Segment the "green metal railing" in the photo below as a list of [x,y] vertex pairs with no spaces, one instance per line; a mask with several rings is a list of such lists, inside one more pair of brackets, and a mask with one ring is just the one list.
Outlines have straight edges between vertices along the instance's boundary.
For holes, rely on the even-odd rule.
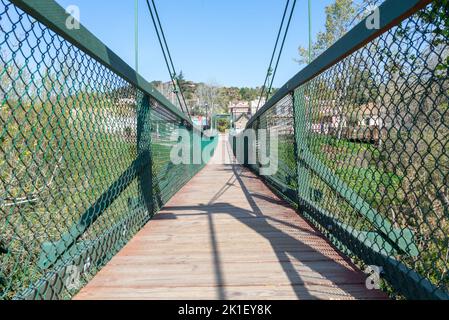
[[[369,29],[363,21],[281,88],[275,95],[248,123],[247,129],[277,131],[279,136],[278,169],[276,174],[263,178],[285,198],[298,206],[300,212],[317,226],[337,247],[363,265],[376,265],[383,269],[382,277],[387,281],[385,288],[408,298],[423,299],[447,299],[449,288],[449,90],[449,2],[445,0],[426,1],[418,0],[399,1],[387,0],[380,7],[380,29]],[[261,167],[259,156],[262,146],[269,146],[256,141],[256,163],[248,163],[250,149],[245,151],[245,164],[258,173]]]
[[[191,141],[200,141],[202,150],[217,142],[201,136],[201,132],[194,130],[189,118],[169,102],[147,82],[82,26],[78,29],[68,29],[65,24],[68,17],[63,8],[49,0],[0,0],[0,101],[0,299],[62,299],[71,297],[188,181],[204,166],[205,160],[198,164],[175,165],[169,160],[172,147],[180,141],[176,129],[188,129]],[[191,152],[195,144],[190,143]]]

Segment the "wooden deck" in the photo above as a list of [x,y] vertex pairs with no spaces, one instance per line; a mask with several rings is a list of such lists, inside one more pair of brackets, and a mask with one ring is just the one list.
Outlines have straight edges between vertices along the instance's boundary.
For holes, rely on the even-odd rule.
[[387,297],[382,292],[365,289],[366,276],[340,254],[312,227],[292,209],[272,193],[254,174],[239,166],[226,163],[230,160],[227,142],[222,136],[213,162],[189,182],[145,228],[138,233],[120,253],[112,259],[74,299],[383,299]]

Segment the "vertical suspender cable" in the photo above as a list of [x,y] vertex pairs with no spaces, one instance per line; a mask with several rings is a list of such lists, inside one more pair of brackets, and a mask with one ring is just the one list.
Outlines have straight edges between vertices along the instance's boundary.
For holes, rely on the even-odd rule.
[[269,80],[270,74],[272,71],[271,67],[273,63],[276,54],[277,48],[281,35],[285,19],[289,5],[290,0],[287,0],[280,26],[278,32],[274,48],[269,65],[264,83],[262,87],[262,89],[259,100],[257,108],[257,111],[260,107],[260,104],[263,96],[264,96],[266,86]]
[[177,90],[178,88],[181,93],[183,89],[179,87],[179,82],[176,78],[176,72],[167,43],[162,27],[160,20],[158,17],[157,10],[155,6],[154,1],[152,0],[153,8],[151,6],[149,0],[146,0],[147,5],[149,10],[159,43],[160,44],[164,59],[171,78],[172,83],[175,89],[176,96],[181,109],[184,112],[190,117],[190,113],[187,107],[183,94],[182,94],[184,105],[182,102]]
[[[151,16],[158,40],[160,44],[166,66],[169,72],[172,83],[175,88],[176,88],[176,83],[174,79],[173,72],[168,61],[168,58],[164,48],[159,30],[157,26],[153,11],[148,0],[146,2]],[[176,94],[181,110],[185,112],[182,104],[178,94]]]
[[[282,43],[280,47],[276,61],[276,64],[274,70],[272,67],[274,59],[278,50],[278,46],[281,35],[284,28],[285,19],[287,14],[290,3],[290,0],[287,0],[286,6],[283,15],[282,19],[272,56],[268,70],[258,103],[257,111],[259,110],[261,101],[264,96],[267,84],[269,88],[267,92],[267,100],[271,91],[274,80],[278,67],[285,43],[286,38],[288,33],[294,11],[296,4],[296,0],[294,0],[292,5],[289,17],[284,33]],[[270,74],[272,77],[270,82]]]
[[269,88],[267,92],[267,101],[273,85],[273,84],[275,76],[276,75],[280,60],[288,33],[291,22],[295,8],[296,4],[296,0],[294,0],[292,6],[289,18],[287,24],[280,50],[276,63],[275,69],[274,69]]
[[311,5],[311,0],[308,0],[308,26],[309,36],[308,55],[308,63],[310,64],[312,61],[312,30]]
[[161,32],[163,42],[167,51],[167,53],[171,67],[174,73],[174,77],[176,84],[180,91],[181,97],[187,112],[189,116],[191,116],[190,115],[184,95],[184,94],[181,87],[180,88],[179,80],[177,77],[176,71],[171,55],[170,50],[169,52],[167,41],[162,26],[156,6],[154,0],[151,0],[159,28]]
[[139,28],[139,19],[138,15],[139,13],[138,0],[135,0],[135,69],[138,74],[139,70],[139,35],[138,31],[139,32],[138,28]]

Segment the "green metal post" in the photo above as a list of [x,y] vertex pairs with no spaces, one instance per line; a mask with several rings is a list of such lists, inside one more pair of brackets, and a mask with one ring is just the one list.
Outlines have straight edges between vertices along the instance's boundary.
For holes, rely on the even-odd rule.
[[310,187],[310,180],[309,171],[304,160],[304,155],[307,151],[308,147],[307,145],[306,118],[306,92],[303,87],[302,87],[295,90],[293,94],[293,106],[295,138],[296,147],[297,165],[298,193],[299,207],[303,206],[305,202],[309,201]]
[[[300,207],[304,205],[304,200],[307,201],[309,200],[310,187],[309,186],[310,177],[304,161],[304,153],[307,149],[307,140],[305,128],[306,118],[305,119],[306,111],[306,98],[304,89],[302,87],[293,92],[293,106],[295,138],[295,149],[297,160],[298,202]],[[308,63],[312,63],[312,39],[311,0],[308,0],[308,30],[309,34],[308,57]],[[310,101],[309,102],[309,108],[310,106]]]
[[141,196],[148,212],[148,216],[155,214],[155,209],[153,205],[153,174],[152,170],[153,168],[152,163],[151,136],[152,128],[150,100],[149,96],[146,95],[138,99],[137,108],[137,145],[138,159],[141,159],[142,169],[138,175],[139,184]]

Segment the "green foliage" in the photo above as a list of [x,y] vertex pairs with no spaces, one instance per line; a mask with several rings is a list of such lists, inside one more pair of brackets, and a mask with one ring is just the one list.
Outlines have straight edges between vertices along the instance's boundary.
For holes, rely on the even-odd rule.
[[[87,228],[77,240],[77,244],[94,243],[132,217],[126,227],[126,235],[120,234],[117,240],[120,244],[114,248],[102,247],[91,261],[92,267],[82,275],[82,283],[86,282],[125,242],[205,164],[173,165],[170,160],[170,153],[176,140],[172,135],[177,128],[183,128],[179,119],[167,118],[168,111],[161,112],[145,106],[142,92],[91,58],[79,53],[76,59],[83,62],[83,67],[93,73],[83,77],[74,69],[70,72],[63,66],[55,64],[27,65],[20,61],[20,54],[16,53],[15,60],[10,60],[14,55],[2,54],[0,62],[0,91],[4,93],[0,101],[0,209],[0,299],[9,299],[43,278],[49,272],[54,271],[53,266],[46,269],[39,267],[39,261],[44,257],[42,247],[44,243],[60,241],[63,235],[76,226],[80,227],[80,217],[95,205],[95,212],[100,215],[95,222],[81,223]],[[147,161],[144,172],[119,194],[114,194],[115,201],[107,205],[102,201],[97,203],[104,193],[117,183],[125,183],[119,179],[138,158],[141,162],[148,149],[151,153],[152,167]],[[77,291],[50,285],[54,298],[70,298]],[[138,114],[146,117],[142,127],[138,126]],[[46,54],[35,52],[40,59],[46,59]],[[64,55],[66,65],[72,62]],[[140,130],[140,141],[138,150],[138,130]]]
[[[226,87],[211,83],[194,83],[196,82],[186,80],[184,74],[180,73],[178,80],[187,100],[187,103],[191,108],[194,115],[206,116],[207,111],[210,115],[215,114],[220,114],[228,112],[228,108],[231,102],[248,102],[253,101],[259,98],[261,92],[260,88],[254,88],[244,87],[240,88],[236,87]],[[169,98],[175,105],[178,103],[171,94],[173,85],[170,83],[164,83],[160,81],[153,81],[152,84]],[[208,109],[205,108],[207,103]]]
[[189,81],[186,80],[184,76],[183,71],[180,71],[179,75],[176,78],[185,98],[187,101],[191,101],[194,97],[196,86],[193,82]]
[[[449,289],[449,143],[449,111],[448,107],[449,85],[448,15],[449,1],[439,0],[430,3],[424,8],[298,88],[299,101],[295,106],[298,115],[296,131],[303,127],[305,138],[297,142],[299,150],[306,149],[314,156],[305,156],[296,161],[293,149],[286,140],[279,145],[279,170],[275,177],[288,185],[316,208],[324,210],[336,221],[359,231],[376,232],[376,226],[364,211],[356,206],[362,204],[376,214],[376,218],[391,225],[393,229],[400,230],[399,237],[406,239],[406,232],[413,233],[413,244],[418,250],[406,254],[398,252],[389,254],[389,258],[396,260],[419,275],[447,293]],[[343,1],[336,1],[327,11],[327,29],[315,44],[315,56],[334,42],[345,32],[336,25],[344,26],[348,19],[338,10]],[[279,103],[255,120],[254,127],[260,123],[285,130],[288,120],[282,121],[276,111],[285,109]],[[396,289],[412,296],[419,286],[404,276],[404,281],[396,284]],[[338,245],[335,229],[323,224],[318,227]],[[367,118],[383,120],[369,126],[359,121]],[[358,252],[360,258],[369,261],[370,253]],[[298,170],[301,175],[292,179],[289,173]],[[399,274],[392,269],[390,276],[395,277]],[[379,243],[386,242],[382,236],[378,236]],[[303,50],[302,58],[307,59],[307,51]],[[347,237],[343,241],[352,242],[353,238]],[[361,240],[363,234],[353,233]],[[270,119],[272,113],[278,116]]]
[[230,129],[230,123],[229,119],[221,118],[217,120],[217,128],[219,132],[224,133],[225,131]]
[[448,12],[449,4],[449,0],[436,0],[432,2],[430,10],[423,11],[420,13],[420,17],[423,23],[423,27],[427,24],[431,24],[435,27],[431,29],[431,33],[433,34],[432,43],[435,47],[443,49],[443,56],[438,63],[436,67],[437,72],[437,76],[441,79],[445,79],[449,77],[449,50],[447,47],[449,36],[449,16]]
[[239,93],[239,99],[237,100],[244,101],[252,101],[256,99],[260,96],[260,92],[257,87],[256,89],[244,87],[245,88],[240,88]]
[[[349,24],[356,14],[356,8],[353,0],[337,0],[333,3],[325,8],[326,17],[325,31],[320,31],[317,35],[312,47],[312,60],[319,56],[324,51],[328,48],[344,35],[348,30]],[[309,59],[308,48],[302,47],[298,48],[300,57],[298,61],[301,64],[307,64]]]
[[[325,30],[317,33],[316,40],[313,42],[311,50],[312,60],[316,59],[321,54],[343,36],[345,35],[350,28],[352,28],[354,22],[360,20],[366,16],[366,13],[361,9],[367,7],[373,1],[369,0],[364,0],[359,4],[355,3],[354,0],[335,0],[335,2],[326,7],[325,12],[326,15]],[[300,46],[298,50],[300,58],[296,61],[300,64],[309,64],[309,51],[307,47]],[[359,10],[362,12],[358,14]]]

